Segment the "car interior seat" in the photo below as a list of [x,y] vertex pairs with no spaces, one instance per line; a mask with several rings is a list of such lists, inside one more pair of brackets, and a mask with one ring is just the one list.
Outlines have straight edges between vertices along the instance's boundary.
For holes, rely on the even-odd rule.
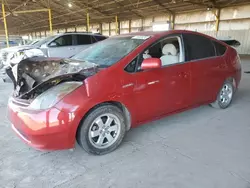
[[177,54],[177,50],[175,46],[174,45],[169,43],[170,44],[165,44],[163,48],[162,49],[162,54],[163,54],[160,59],[161,59],[162,63],[162,66],[169,65],[179,62],[179,58]]

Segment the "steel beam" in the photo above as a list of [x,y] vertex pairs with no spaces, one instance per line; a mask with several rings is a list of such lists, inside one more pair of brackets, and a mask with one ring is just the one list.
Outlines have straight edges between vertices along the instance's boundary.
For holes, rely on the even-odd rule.
[[14,11],[11,13],[15,14],[19,14],[28,13],[41,12],[46,12],[50,9],[36,9],[34,10],[28,10],[18,11]]
[[169,14],[173,14],[173,11],[172,11],[165,6],[160,2],[158,0],[154,0],[155,4],[156,3],[163,8],[164,8],[165,11]]

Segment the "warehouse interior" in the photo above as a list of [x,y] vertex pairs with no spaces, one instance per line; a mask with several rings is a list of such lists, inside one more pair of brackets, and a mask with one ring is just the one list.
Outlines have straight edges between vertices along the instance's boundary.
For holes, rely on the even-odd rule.
[[[6,115],[9,97],[13,91],[13,85],[6,75],[5,68],[0,62],[0,187],[8,188],[17,187],[103,187],[165,187],[182,188],[186,187],[209,188],[213,187],[228,188],[250,188],[250,152],[248,144],[250,140],[250,121],[249,117],[250,89],[250,0],[91,0],[2,0],[1,5],[0,49],[9,49],[13,47],[26,45],[33,41],[37,41],[66,33],[89,33],[110,38],[129,33],[146,32],[156,32],[176,30],[191,31],[204,34],[218,39],[239,41],[240,45],[235,48],[240,57],[242,70],[241,82],[231,106],[224,110],[213,109],[205,105],[147,123],[142,126],[131,129],[118,149],[106,155],[94,156],[83,151],[77,143],[73,149],[54,151],[38,151],[22,143],[11,129],[12,125]],[[32,117],[28,121],[33,121]]]
[[[76,0],[72,1],[48,1],[23,1],[21,4],[20,1],[6,1],[5,10],[6,8],[6,20],[10,36],[13,35],[24,35],[30,38],[40,38],[59,33],[68,32],[80,32],[84,31],[99,32],[107,36],[132,32],[157,30],[157,26],[162,27],[167,26],[163,24],[170,23],[170,27],[176,29],[198,31],[216,37],[231,37],[239,40],[242,44],[238,50],[242,54],[249,54],[249,47],[247,47],[249,40],[250,17],[249,15],[250,7],[249,2],[245,0],[233,1],[228,1],[224,0],[218,1],[175,1],[143,0],[139,1],[135,0],[125,1],[106,1],[102,3],[98,2],[100,0],[85,2]],[[4,26],[1,30],[2,34],[2,41],[4,38]],[[51,14],[51,27],[49,20]]]

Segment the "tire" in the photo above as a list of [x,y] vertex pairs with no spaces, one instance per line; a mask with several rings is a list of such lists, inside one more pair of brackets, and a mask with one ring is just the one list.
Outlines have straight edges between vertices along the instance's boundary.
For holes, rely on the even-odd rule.
[[126,131],[125,119],[122,112],[119,108],[113,105],[107,104],[98,107],[89,113],[80,125],[77,132],[76,138],[79,145],[87,152],[91,154],[100,155],[106,154],[111,152],[117,148],[121,143],[125,135]]
[[[220,109],[224,109],[229,107],[231,103],[235,92],[235,88],[233,82],[234,81],[226,80],[223,85],[218,94],[217,97],[216,101],[210,104],[212,107]],[[225,88],[229,88],[227,95],[225,91],[227,90],[227,89]],[[228,101],[225,101],[225,98],[226,98],[228,97]],[[228,96],[227,97],[226,97],[224,96]]]

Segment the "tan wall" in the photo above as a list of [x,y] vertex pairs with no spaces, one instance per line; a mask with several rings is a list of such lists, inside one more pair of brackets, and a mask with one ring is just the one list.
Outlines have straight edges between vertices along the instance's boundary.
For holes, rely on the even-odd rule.
[[[175,20],[175,29],[179,29],[199,31],[214,31],[216,28],[216,18],[214,14],[216,10],[202,11],[190,13],[181,14],[177,14]],[[221,9],[220,22],[219,26],[219,30],[246,30],[250,29],[250,5],[232,7]],[[135,32],[143,30],[148,31],[152,30],[152,23],[155,22],[169,21],[169,15],[162,15],[160,16],[150,17],[139,19],[131,20],[131,32]],[[109,33],[109,23],[102,23],[102,30],[104,35],[115,35],[116,27],[115,22],[110,23],[111,29]],[[129,33],[129,20],[120,20],[120,33]],[[90,31],[95,32],[100,27],[99,24],[90,24]],[[76,29],[78,31],[86,31],[86,25],[82,26],[77,26]],[[54,30],[53,33],[66,32],[61,30]],[[75,28],[68,28],[67,31],[75,31]],[[37,32],[37,36],[39,36],[39,32]],[[48,31],[45,33],[49,33]]]
[[[245,30],[250,29],[250,5],[246,5],[244,6],[231,7],[227,8],[221,9],[220,19],[219,30]],[[202,12],[197,12],[193,13],[177,15],[176,18],[176,23],[175,28],[182,29],[194,30],[199,31],[211,31],[215,30],[215,23],[216,19],[212,11],[200,11]]]

